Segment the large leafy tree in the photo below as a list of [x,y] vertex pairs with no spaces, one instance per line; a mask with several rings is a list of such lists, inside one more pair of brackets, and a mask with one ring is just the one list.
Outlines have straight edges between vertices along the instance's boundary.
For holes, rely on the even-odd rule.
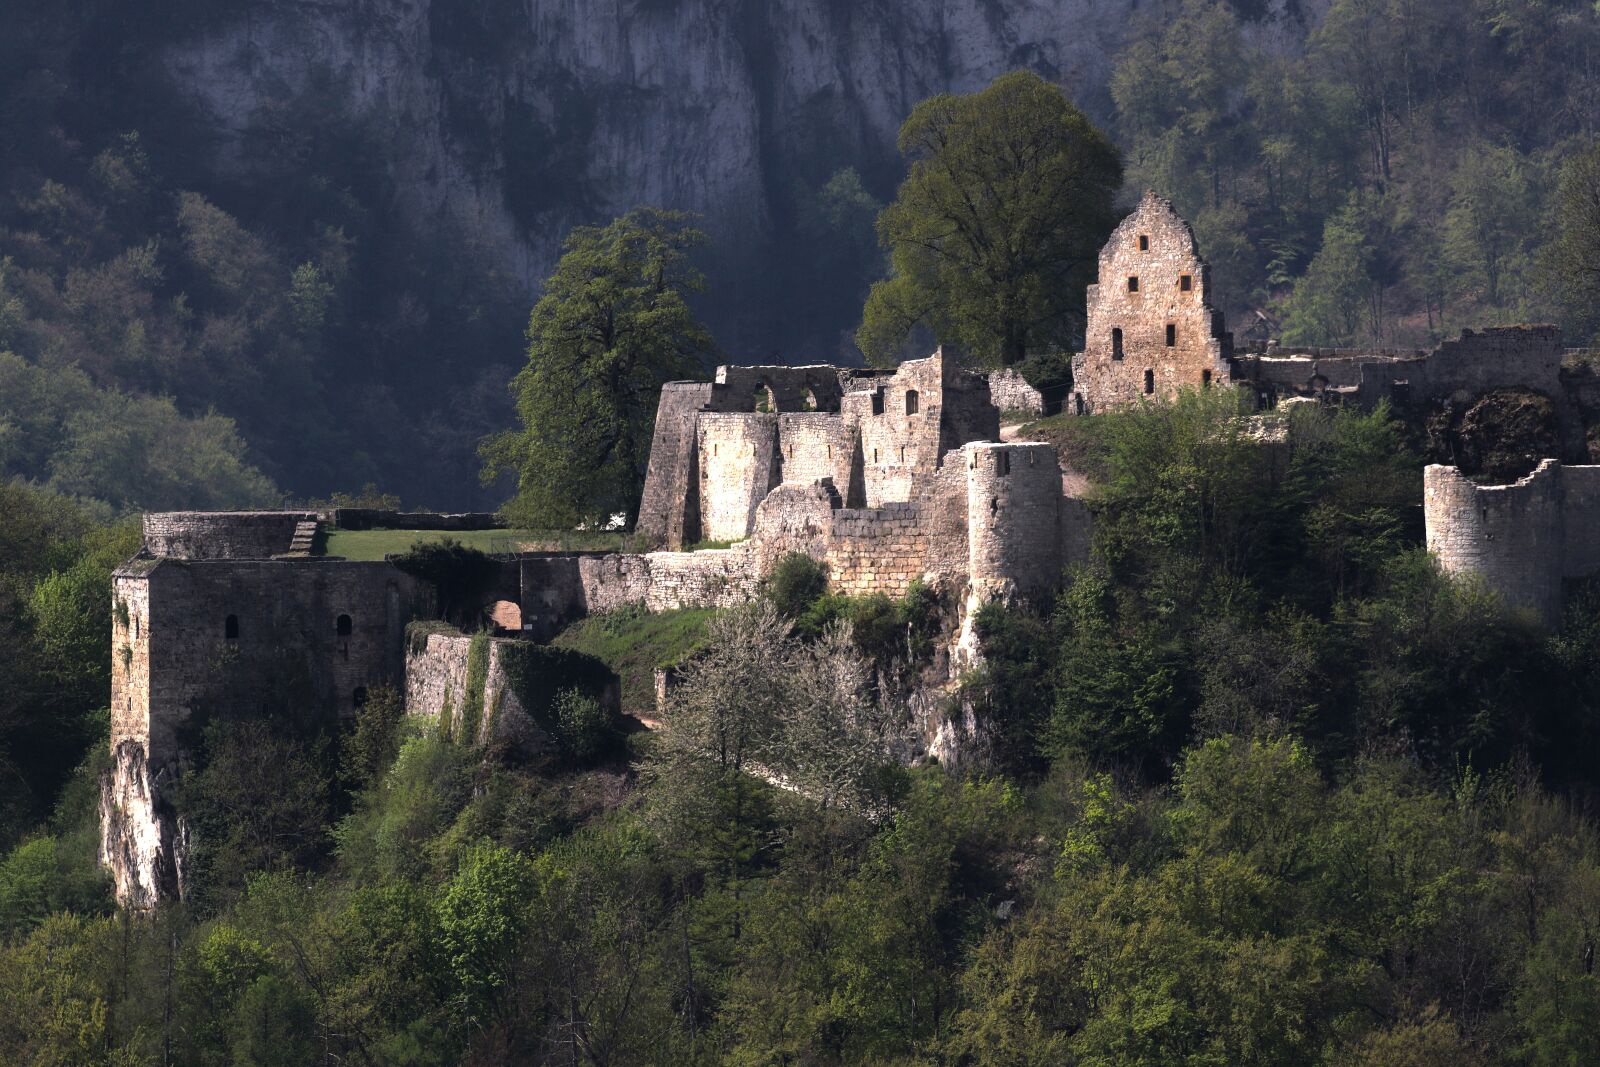
[[878,221],[879,239],[891,252],[892,276],[871,289],[857,341],[874,361],[891,361],[914,326],[926,326],[983,362],[1018,363],[1030,347],[1074,343],[1082,322],[1084,285],[1093,280],[1097,251],[1115,221],[1113,198],[1123,179],[1118,150],[1057,87],[1029,71],[1005,74],[980,93],[962,96],[942,94],[919,103],[900,130],[899,150],[912,161],[909,175]]
[[690,262],[690,251],[705,240],[687,214],[639,208],[604,227],[577,227],[567,238],[563,255],[530,319],[528,363],[512,382],[523,429],[491,437],[483,445],[486,481],[514,471],[519,477],[518,493],[504,508],[510,520],[530,525],[568,526],[624,513],[630,526],[635,522],[647,464],[656,403],[662,383],[696,374],[713,351],[712,338],[688,306],[687,296],[703,288],[703,278]]

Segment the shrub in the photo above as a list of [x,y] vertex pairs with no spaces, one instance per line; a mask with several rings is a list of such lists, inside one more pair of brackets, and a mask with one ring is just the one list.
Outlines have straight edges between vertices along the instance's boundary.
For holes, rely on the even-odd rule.
[[826,566],[801,553],[791,552],[782,557],[762,584],[762,594],[785,616],[791,619],[798,619],[821,598],[826,594],[828,581]]

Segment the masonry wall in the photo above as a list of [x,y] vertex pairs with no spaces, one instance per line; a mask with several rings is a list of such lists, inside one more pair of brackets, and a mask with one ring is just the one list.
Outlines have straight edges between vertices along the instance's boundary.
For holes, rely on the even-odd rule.
[[1059,587],[1063,564],[1060,516],[1062,502],[1061,475],[1054,448],[1046,443],[1008,444],[977,443],[966,445],[969,574],[972,587],[984,599],[1037,596]]
[[861,473],[854,463],[857,454],[855,432],[838,413],[787,413],[778,415],[778,440],[782,484],[803,486],[828,478],[842,495],[847,495],[852,483],[861,481]]
[[760,404],[767,403],[769,411],[786,413],[807,411],[838,412],[841,387],[839,370],[828,365],[784,366],[780,365],[756,366],[723,365],[717,368],[715,379],[717,388],[711,410],[757,412]]
[[928,543],[921,510],[917,503],[888,503],[877,509],[841,509],[834,512],[832,531],[825,558],[832,590],[850,595],[901,594],[926,572]]
[[121,740],[132,738],[143,741],[148,737],[151,687],[150,664],[150,604],[148,576],[155,563],[149,560],[132,560],[113,574],[111,694],[111,740],[113,747]]
[[[1442,343],[1428,355],[1419,374],[1429,396],[1442,399],[1454,396],[1469,397],[1494,389],[1521,386],[1558,400],[1563,395],[1559,371],[1564,352],[1560,328],[1549,325],[1494,327],[1477,330],[1463,330],[1459,338]],[[1419,391],[1414,383],[1412,393]]]
[[731,541],[746,538],[754,528],[755,510],[763,498],[782,480],[781,462],[777,449],[777,415],[755,413],[701,413],[698,424],[700,530],[704,540]]
[[1003,412],[1018,412],[1034,415],[1043,415],[1046,409],[1043,394],[1027,382],[1019,372],[1009,368],[989,374],[988,381],[991,399],[996,407]]
[[1562,571],[1564,577],[1579,578],[1600,575],[1600,465],[1561,466],[1563,533]]
[[[1134,212],[1120,224],[1100,252],[1097,283],[1088,287],[1085,350],[1074,361],[1074,408],[1089,413],[1138,402],[1144,396],[1170,397],[1182,389],[1229,383],[1231,347],[1219,313],[1209,305],[1209,270],[1200,256],[1191,228],[1173,211],[1170,202],[1147,192]],[[1166,342],[1171,327],[1173,344]]]
[[[209,707],[246,707],[263,712],[292,705],[330,715],[351,715],[357,688],[400,682],[404,625],[431,606],[431,593],[420,583],[384,562],[310,561],[159,561],[144,578],[148,606],[148,704],[146,742],[152,761],[163,762],[176,756],[176,730],[196,712]],[[340,615],[350,616],[350,634],[338,633]],[[237,638],[227,637],[229,616],[237,620]]]
[[700,539],[697,518],[698,472],[696,466],[696,425],[699,411],[711,402],[714,386],[705,382],[672,382],[663,386],[658,406],[645,482],[636,530],[644,538],[675,548]]
[[1424,511],[1427,546],[1447,573],[1477,575],[1509,605],[1528,610],[1546,626],[1558,625],[1562,609],[1561,586],[1565,540],[1561,465],[1546,459],[1532,474],[1507,486],[1479,486],[1452,467],[1429,465],[1424,471]]
[[288,552],[297,525],[303,521],[316,521],[317,515],[312,512],[167,512],[146,514],[143,518],[144,546],[154,556],[178,559],[267,559],[274,555]]

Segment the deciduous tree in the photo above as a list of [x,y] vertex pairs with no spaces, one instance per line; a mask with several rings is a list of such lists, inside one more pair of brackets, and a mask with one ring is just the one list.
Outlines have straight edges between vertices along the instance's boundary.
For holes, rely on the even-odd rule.
[[1094,278],[1097,250],[1114,223],[1113,198],[1123,179],[1119,152],[1058,87],[1030,72],[1018,71],[1000,77],[984,91],[966,96],[942,94],[919,103],[900,130],[899,148],[911,162],[911,172],[877,222],[880,240],[891,252],[892,277],[873,286],[856,340],[874,362],[891,362],[914,327],[924,325],[981,361],[1009,365],[1021,361],[1030,347],[1073,344],[1083,319],[1082,288]]
[[538,526],[570,526],[584,522],[604,522],[618,512],[635,521],[649,456],[655,409],[662,383],[698,373],[714,349],[710,335],[689,307],[688,296],[702,288],[702,277],[689,262],[690,251],[705,239],[684,213],[638,209],[604,227],[579,227],[569,235],[560,261],[533,312],[528,329],[528,363],[512,382],[522,429],[492,437],[482,445],[486,482],[510,472],[518,476],[518,493],[504,508],[513,521]]

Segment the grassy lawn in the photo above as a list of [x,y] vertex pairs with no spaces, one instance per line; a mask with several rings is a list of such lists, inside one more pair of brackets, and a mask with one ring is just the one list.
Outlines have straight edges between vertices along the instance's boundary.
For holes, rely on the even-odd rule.
[[379,560],[388,554],[405,553],[418,541],[436,541],[451,537],[467,546],[490,552],[589,550],[617,550],[623,546],[624,537],[621,533],[548,530],[506,529],[466,531],[433,531],[377,530],[349,531],[335,529],[327,532],[326,554],[356,560]]
[[587,653],[604,661],[621,678],[621,707],[625,714],[653,718],[655,713],[654,671],[658,667],[674,665],[697,647],[703,638],[705,624],[714,612],[708,609],[685,609],[652,613],[641,612],[619,612],[591,617],[575,623],[556,637],[552,644]]

